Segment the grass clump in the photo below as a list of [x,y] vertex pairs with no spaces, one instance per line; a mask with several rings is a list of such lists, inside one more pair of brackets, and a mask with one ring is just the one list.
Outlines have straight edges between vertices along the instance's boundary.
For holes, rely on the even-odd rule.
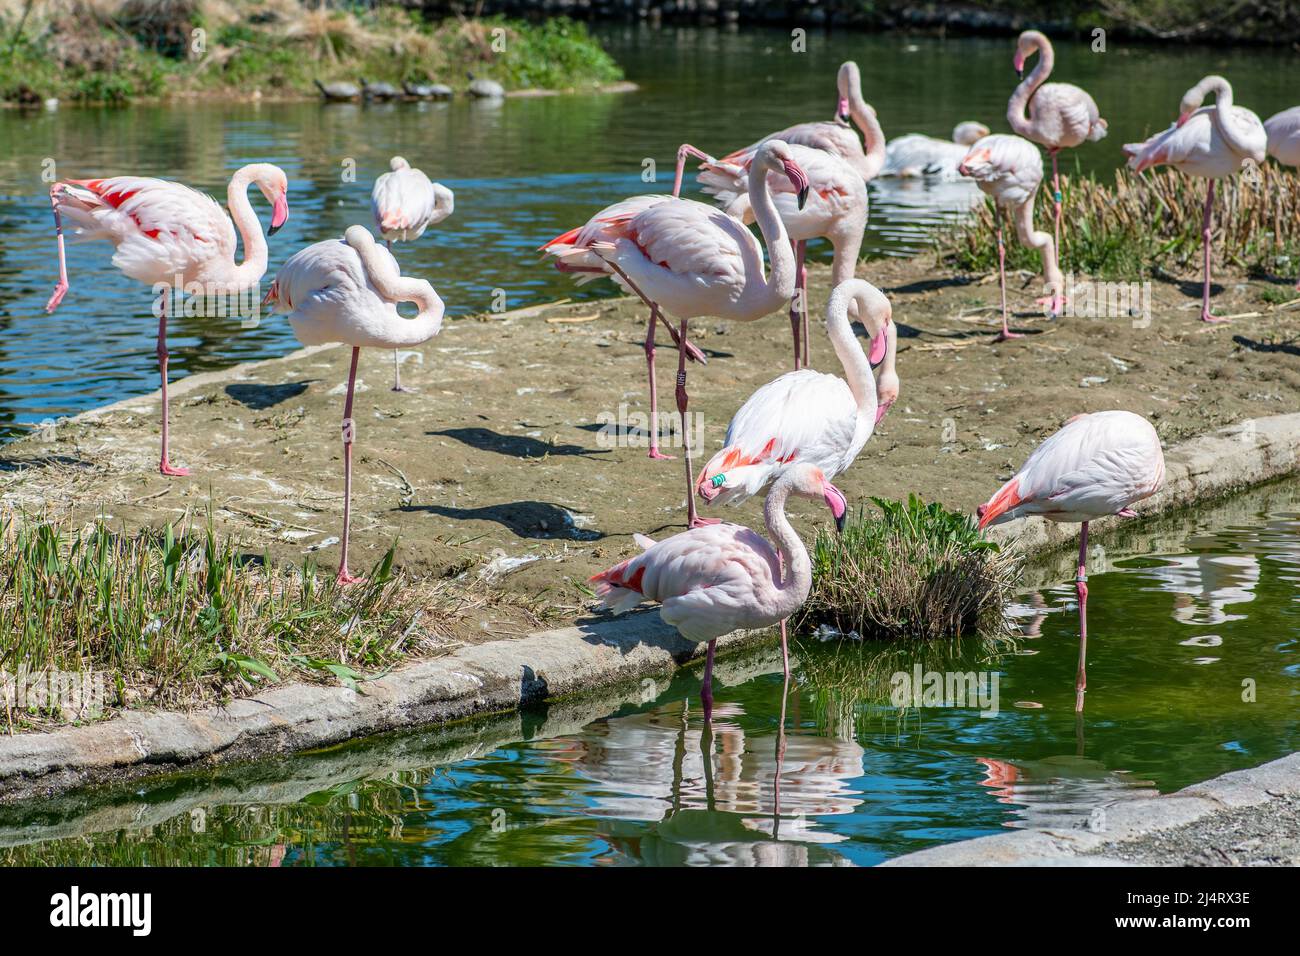
[[[0,672],[33,674],[94,671],[106,675],[110,703],[190,704],[227,697],[290,678],[342,683],[355,688],[419,646],[424,637],[414,635],[420,601],[411,600],[412,585],[393,573],[391,549],[376,565],[368,583],[344,590],[320,581],[310,561],[299,568],[284,568],[245,553],[235,541],[216,534],[210,519],[205,527],[167,525],[163,530],[116,531],[100,518],[82,528],[10,516],[0,523]],[[31,724],[60,714],[9,714],[7,721]]]
[[[1070,270],[1100,279],[1130,281],[1165,268],[1200,269],[1201,233],[1206,181],[1168,169],[1150,170],[1140,175],[1121,167],[1109,185],[1090,176],[1063,177],[1063,261]],[[1218,182],[1213,213],[1213,249],[1217,263],[1229,262],[1257,276],[1287,275],[1300,258],[1300,179],[1294,171],[1270,163],[1260,167],[1248,166],[1240,175]],[[950,264],[966,272],[995,272],[998,267],[992,206],[986,202],[965,222],[939,240],[940,254]],[[1009,222],[1006,226],[1007,269],[1042,270],[1038,253],[1019,244]],[[1053,210],[1049,189],[1039,187],[1035,203],[1035,225],[1050,232]]]
[[1004,610],[1019,570],[1019,560],[983,538],[971,517],[910,496],[906,503],[871,498],[881,513],[873,515],[858,514],[841,533],[819,530],[812,552],[813,582],[810,595],[794,622],[797,630],[807,631],[822,625],[866,638],[909,638],[929,641],[967,634],[1003,635],[1007,631]]
[[508,90],[529,87],[556,89],[589,87],[621,79],[621,70],[581,23],[558,17],[535,24],[502,18],[427,20],[419,13],[393,4],[321,4],[311,0],[51,0],[33,5],[25,0],[0,0],[0,99],[35,104],[50,96],[89,102],[120,102],[172,93],[317,95],[313,81],[443,82],[464,88],[469,73],[501,82]]

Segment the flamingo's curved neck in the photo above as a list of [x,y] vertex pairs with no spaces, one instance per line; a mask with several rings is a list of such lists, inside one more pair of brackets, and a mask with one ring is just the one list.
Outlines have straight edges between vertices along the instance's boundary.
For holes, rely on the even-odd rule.
[[1233,92],[1230,84],[1224,77],[1214,75],[1203,78],[1195,87],[1198,106],[1210,92],[1215,95],[1215,105],[1211,118],[1222,138],[1233,152],[1242,156],[1251,155],[1251,146],[1239,134],[1238,124],[1234,123],[1233,106]]
[[845,377],[861,415],[865,415],[867,420],[874,423],[878,402],[876,383],[869,361],[852,329],[849,314],[849,302],[857,302],[858,317],[867,329],[868,335],[874,339],[873,326],[878,324],[869,313],[873,304],[865,294],[833,293],[828,307],[827,318],[828,336],[844,370]]
[[240,235],[244,256],[243,262],[234,266],[234,285],[240,289],[249,288],[257,284],[266,272],[268,261],[268,246],[260,223],[248,197],[248,189],[251,183],[251,174],[244,168],[232,175],[227,191],[228,206],[235,226]]
[[378,248],[372,237],[363,229],[365,239],[354,242],[354,230],[361,227],[352,227],[348,232],[347,241],[356,251],[371,283],[382,298],[392,303],[413,302],[419,307],[418,314],[410,320],[395,314],[389,316],[384,330],[386,341],[394,347],[420,344],[440,332],[445,308],[444,303],[430,284],[424,280],[401,276],[393,259]]
[[1063,289],[1063,278],[1058,265],[1055,244],[1052,234],[1044,231],[1036,231],[1033,226],[1033,196],[1018,205],[1014,213],[1014,221],[1018,237],[1024,245],[1039,250],[1043,261],[1044,278],[1052,293],[1061,293]]
[[1054,51],[1046,37],[1039,36],[1034,39],[1038,58],[1034,68],[1017,86],[1008,103],[1007,118],[1009,124],[1017,135],[1028,137],[1033,130],[1033,125],[1027,114],[1028,104],[1034,93],[1047,79],[1054,65]]
[[777,211],[769,190],[764,165],[756,158],[752,164],[748,176],[748,191],[751,209],[766,245],[771,267],[764,289],[764,301],[770,303],[769,312],[777,309],[793,296],[796,269],[794,256],[785,226]]
[[860,77],[855,75],[847,91],[850,115],[854,123],[863,134],[865,161],[859,171],[865,181],[879,174],[886,161],[886,141],[885,136],[874,111],[865,101],[861,88]]
[[778,587],[778,597],[774,604],[773,611],[782,618],[789,616],[802,604],[811,586],[812,575],[810,558],[802,541],[791,525],[783,509],[794,483],[796,473],[787,472],[772,487],[767,496],[764,506],[764,518],[769,538],[777,547],[783,559],[784,576]]

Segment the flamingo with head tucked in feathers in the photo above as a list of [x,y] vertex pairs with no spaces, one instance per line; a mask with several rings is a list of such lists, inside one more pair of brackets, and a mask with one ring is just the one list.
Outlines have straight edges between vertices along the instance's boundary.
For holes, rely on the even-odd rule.
[[[412,167],[404,157],[396,156],[390,160],[390,172],[380,175],[373,185],[371,199],[372,214],[381,236],[386,242],[390,251],[394,241],[411,241],[419,238],[428,227],[441,222],[454,213],[454,192],[440,183],[432,182],[425,173]],[[399,352],[394,351],[394,391],[401,392]]]
[[576,233],[566,233],[546,249],[559,260],[558,267],[588,270],[599,268],[593,259],[607,264],[619,285],[639,296],[651,310],[651,325],[663,311],[679,319],[679,352],[676,397],[682,427],[689,526],[705,523],[696,513],[687,413],[689,399],[686,389],[687,325],[690,318],[709,316],[735,321],[754,321],[779,309],[794,292],[794,257],[784,225],[776,209],[768,183],[768,173],[782,171],[802,203],[807,198],[808,180],[787,143],[772,139],[759,148],[748,175],[749,200],[772,262],[770,274],[764,272],[763,246],[741,222],[710,206],[695,201],[669,197],[653,202],[632,202],[616,215],[598,217]]
[[[776,139],[793,146],[821,151],[848,165],[864,183],[878,176],[886,161],[886,140],[873,108],[863,100],[859,67],[851,60],[842,64],[837,75],[838,102],[833,120],[793,124],[705,166],[698,179],[707,192],[725,191],[728,196],[718,195],[725,205],[743,190],[743,177],[761,144]],[[822,236],[831,238],[836,250],[835,260],[840,269],[838,281],[852,276],[868,212],[866,193],[840,185],[843,175],[833,164],[822,164],[819,171],[823,186],[817,190],[822,203],[797,223],[787,218],[788,208],[778,203],[795,244],[798,296],[791,304],[791,321],[795,341],[795,369],[808,362],[807,273],[804,265],[807,239]],[[856,240],[846,239],[859,213],[862,219]],[[865,147],[849,124],[850,117],[865,136]],[[739,171],[739,176],[719,178],[719,172]],[[846,244],[856,244],[850,259]]]
[[1064,307],[1063,280],[1057,260],[1057,250],[1051,234],[1033,229],[1034,198],[1043,176],[1041,156],[1034,145],[1015,135],[993,134],[978,141],[959,165],[962,174],[975,180],[983,192],[993,199],[999,266],[1002,318],[1002,327],[997,342],[1022,336],[1009,330],[1006,292],[1005,257],[1002,216],[1004,209],[1009,209],[1021,244],[1040,250],[1048,293],[1039,303],[1048,305],[1050,315],[1059,315]]
[[[344,457],[344,498],[340,564],[337,577],[339,585],[362,581],[350,574],[348,566],[352,449],[356,431],[352,411],[361,347],[392,348],[417,345],[439,334],[445,306],[429,282],[401,276],[397,262],[388,250],[379,246],[365,226],[349,226],[344,238],[319,242],[300,250],[282,265],[263,303],[274,303],[277,312],[288,312],[288,322],[302,345],[341,343],[352,347],[342,426]],[[397,302],[415,302],[420,312],[410,320],[397,313]]]
[[841,362],[845,378],[808,369],[787,372],[758,389],[739,409],[728,427],[724,445],[700,471],[696,492],[708,503],[740,503],[755,494],[789,470],[803,464],[816,464],[828,481],[847,470],[897,397],[898,383],[890,362],[881,362],[879,384],[867,357],[852,330],[850,313],[854,311],[865,327],[877,362],[894,351],[892,308],[885,295],[865,280],[849,279],[834,288],[826,312],[827,334]]
[[[784,621],[806,601],[813,579],[807,550],[784,512],[790,493],[827,503],[838,526],[842,526],[848,506],[843,496],[813,464],[801,464],[785,471],[773,484],[763,507],[768,540],[745,526],[727,523],[696,527],[658,542],[639,534],[634,537],[644,552],[591,578],[602,602],[619,614],[649,599],[662,604],[661,617],[690,642],[708,644],[701,696],[707,720],[711,719],[713,702],[711,684],[716,638],[735,630],[765,628]],[[784,669],[789,680],[788,653]]]
[[[273,208],[268,235],[274,234],[288,218],[287,178],[281,168],[264,162],[243,166],[233,174],[227,189],[228,214],[212,197],[179,183],[147,177],[122,176],[102,179],[59,181],[50,190],[57,240],[60,278],[45,308],[53,313],[69,290],[63,227],[65,217],[78,238],[109,240],[115,247],[112,263],[130,278],[175,292],[199,286],[205,295],[230,295],[254,289],[266,271],[268,250],[264,234],[246,192],[255,183]],[[157,354],[160,368],[162,411],[160,473],[170,476],[188,476],[189,470],[171,465],[169,447],[168,356],[166,345],[168,293],[158,300]],[[242,241],[244,261],[236,264],[237,241]]]
[[1145,418],[1128,411],[1117,410],[1077,415],[1036,448],[1020,471],[977,511],[980,529],[1020,517],[1037,515],[1055,522],[1082,523],[1076,583],[1080,625],[1080,647],[1076,686],[1076,711],[1082,711],[1086,686],[1087,603],[1086,565],[1089,522],[1110,515],[1133,517],[1132,505],[1156,493],[1164,483],[1165,467],[1160,440],[1153,426]]
[[883,177],[917,178],[934,177],[947,181],[962,179],[958,166],[975,142],[991,133],[989,128],[979,122],[965,121],[954,127],[951,140],[947,141],[919,133],[907,134],[889,141],[886,148],[886,162],[880,174]]
[[[1053,169],[1054,241],[1059,254],[1060,246],[1062,199],[1057,155],[1061,149],[1076,147],[1087,141],[1098,141],[1106,136],[1108,124],[1100,115],[1096,103],[1086,91],[1072,84],[1046,82],[1054,64],[1054,51],[1048,38],[1037,30],[1027,30],[1019,35],[1013,61],[1015,70],[1022,79],[1008,102],[1007,119],[1014,133],[1047,148],[1051,157]],[[1038,62],[1028,77],[1023,77],[1024,63],[1037,52]]]
[[[1277,113],[1264,122],[1267,139],[1267,153],[1280,163],[1300,168],[1300,105]],[[1296,289],[1300,291],[1300,278],[1296,284]]]
[[[1266,159],[1268,136],[1258,116],[1249,109],[1234,105],[1231,86],[1223,77],[1210,74],[1187,91],[1181,102],[1179,117],[1173,126],[1141,143],[1126,144],[1123,148],[1129,167],[1140,173],[1156,165],[1170,165],[1187,175],[1209,179],[1203,214],[1202,233],[1204,256],[1203,300],[1201,317],[1204,322],[1220,321],[1210,312],[1212,216],[1216,180],[1236,175],[1249,160],[1261,165]],[[1215,93],[1215,106],[1201,106],[1208,93]]]

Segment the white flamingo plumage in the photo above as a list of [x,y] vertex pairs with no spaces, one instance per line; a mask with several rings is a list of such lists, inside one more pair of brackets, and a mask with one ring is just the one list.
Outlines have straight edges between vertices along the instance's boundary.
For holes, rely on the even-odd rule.
[[[424,172],[411,166],[405,158],[395,155],[390,161],[390,171],[379,176],[372,187],[371,207],[376,227],[390,250],[393,241],[411,241],[419,238],[429,226],[438,224],[454,213],[454,192],[440,183],[432,182]],[[394,352],[394,391],[401,392],[399,353]]]
[[977,512],[981,528],[1018,518],[1037,515],[1052,521],[1082,524],[1076,584],[1080,622],[1080,650],[1076,686],[1076,711],[1082,711],[1086,685],[1086,569],[1088,522],[1110,515],[1133,516],[1132,505],[1156,493],[1164,483],[1165,467],[1160,440],[1153,426],[1144,418],[1130,411],[1116,410],[1077,415],[1035,449],[1023,467]]
[[[342,424],[344,452],[344,511],[338,584],[348,584],[362,580],[351,575],[348,568],[351,479],[351,451],[356,432],[352,412],[360,348],[370,347],[391,349],[419,344],[438,334],[443,323],[444,304],[428,281],[401,276],[397,262],[388,250],[379,246],[366,228],[355,224],[346,231],[345,238],[318,242],[301,250],[282,265],[263,303],[274,303],[277,312],[286,312],[295,335],[304,346],[339,343],[353,347]],[[414,302],[420,310],[414,318],[406,319],[397,312],[397,302]]]
[[1049,293],[1039,304],[1048,304],[1050,314],[1057,315],[1063,311],[1063,279],[1058,265],[1056,245],[1051,234],[1034,229],[1033,220],[1034,197],[1043,177],[1041,155],[1033,144],[1015,135],[993,134],[978,141],[959,165],[962,174],[976,180],[981,190],[993,200],[998,250],[1002,317],[1002,328],[997,340],[1002,341],[1021,336],[1009,330],[1006,294],[1005,255],[1002,216],[1004,209],[1011,215],[1021,244],[1039,250],[1043,263],[1044,277]]
[[620,614],[648,599],[662,604],[661,617],[690,642],[709,642],[701,695],[707,720],[712,716],[711,676],[716,639],[738,628],[759,629],[782,623],[782,646],[787,680],[789,675],[788,652],[784,621],[806,601],[811,584],[811,563],[806,549],[784,512],[790,493],[827,502],[838,525],[842,525],[847,508],[844,498],[814,465],[803,464],[786,471],[773,485],[765,501],[764,516],[769,540],[741,525],[725,523],[696,527],[657,542],[639,533],[634,539],[645,551],[591,578],[603,603]]
[[[263,231],[247,195],[249,185],[256,184],[273,208],[268,235],[275,233],[288,218],[287,177],[279,167],[264,162],[244,166],[234,173],[227,188],[228,214],[212,197],[179,183],[154,178],[129,176],[55,182],[50,192],[56,231],[60,277],[45,309],[53,313],[69,290],[63,227],[65,217],[79,239],[105,239],[115,246],[112,263],[126,275],[152,286],[180,291],[200,285],[206,295],[232,295],[255,287],[266,271],[268,249]],[[160,472],[169,476],[186,476],[190,471],[170,464],[166,331],[168,294],[159,297],[157,347],[161,381],[162,426]],[[237,247],[236,227],[245,252],[243,263],[235,263]]]
[[1014,133],[1047,148],[1053,161],[1054,239],[1058,252],[1060,247],[1062,197],[1058,166],[1058,154],[1061,149],[1076,147],[1087,141],[1098,141],[1105,137],[1108,123],[1100,115],[1097,105],[1086,91],[1072,84],[1046,82],[1054,64],[1054,51],[1048,38],[1039,31],[1030,30],[1020,33],[1013,61],[1017,73],[1022,75],[1025,61],[1037,52],[1038,62],[1028,77],[1023,77],[1008,102],[1007,119]]
[[[1140,173],[1156,165],[1170,165],[1185,174],[1209,179],[1202,224],[1204,270],[1202,321],[1219,321],[1210,313],[1211,225],[1216,180],[1237,174],[1249,160],[1262,165],[1267,155],[1268,136],[1258,116],[1247,108],[1234,105],[1232,87],[1222,76],[1210,75],[1205,77],[1187,91],[1181,102],[1179,118],[1172,126],[1141,143],[1127,144],[1123,147],[1129,167]],[[1201,106],[1209,93],[1215,93],[1215,106]]]
[[679,348],[676,397],[682,427],[689,525],[701,524],[695,510],[693,471],[686,419],[689,398],[686,391],[687,324],[690,318],[709,316],[735,321],[754,321],[779,309],[793,294],[795,276],[794,255],[768,185],[768,173],[782,171],[802,200],[807,196],[808,180],[786,143],[774,140],[764,143],[752,162],[748,178],[750,203],[771,258],[771,273],[765,275],[763,247],[744,224],[709,205],[679,198],[633,203],[617,216],[607,216],[558,238],[546,250],[558,258],[557,267],[590,270],[593,255],[611,267],[616,283],[639,296],[651,310],[651,326],[662,311],[679,318]]
[[[1300,105],[1281,111],[1263,122],[1267,138],[1267,153],[1280,163],[1300,168]],[[1300,278],[1296,284],[1296,289],[1300,291]]]
[[880,173],[882,177],[916,178],[921,177],[934,177],[948,182],[963,178],[957,167],[975,142],[991,133],[985,124],[966,120],[953,128],[951,140],[944,140],[918,133],[907,134],[889,141],[886,148],[886,162]]
[[[779,214],[796,249],[796,266],[799,284],[790,313],[796,370],[809,364],[809,336],[807,324],[806,276],[804,257],[806,240],[825,237],[833,247],[832,284],[837,285],[853,277],[868,217],[868,196],[865,183],[847,162],[828,152],[793,144],[789,147],[795,160],[808,176],[809,191],[803,203],[785,174],[769,174],[768,186]],[[748,224],[754,221],[747,188],[748,163],[735,166],[721,162],[703,166],[697,180],[728,214]]]
[[849,279],[834,288],[826,312],[827,334],[842,364],[845,378],[804,368],[784,374],[758,389],[737,412],[729,426],[723,448],[702,467],[696,491],[707,502],[740,503],[791,469],[807,463],[817,466],[828,482],[849,468],[898,394],[897,378],[888,359],[880,368],[893,379],[876,381],[869,361],[852,329],[850,312],[854,310],[866,329],[874,352],[893,353],[892,310],[886,295],[865,280]]

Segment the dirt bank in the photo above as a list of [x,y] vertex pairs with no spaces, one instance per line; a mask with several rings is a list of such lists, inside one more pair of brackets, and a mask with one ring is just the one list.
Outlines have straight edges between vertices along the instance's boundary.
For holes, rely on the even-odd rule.
[[[409,572],[476,580],[485,575],[558,621],[572,620],[587,598],[582,586],[589,575],[634,552],[633,531],[660,537],[683,527],[685,495],[681,461],[649,462],[642,448],[611,447],[601,423],[646,410],[643,308],[629,300],[609,300],[453,321],[429,344],[404,354],[403,379],[416,393],[391,392],[392,354],[370,349],[361,356],[354,494],[355,567],[367,567],[397,539],[399,565]],[[1016,468],[1039,440],[1076,412],[1121,407],[1150,416],[1167,444],[1227,423],[1294,410],[1300,397],[1300,310],[1272,310],[1259,299],[1266,282],[1231,282],[1215,302],[1221,313],[1263,313],[1210,327],[1198,321],[1194,276],[1181,284],[1154,283],[1152,320],[1069,318],[1049,322],[1031,312],[1038,282],[1013,288],[1014,325],[1032,334],[1008,344],[992,344],[997,282],[946,278],[925,259],[868,262],[858,270],[889,293],[900,330],[901,398],[840,484],[852,500],[916,493],[961,509],[973,508]],[[195,470],[189,479],[163,479],[157,473],[158,396],[131,399],[6,446],[0,452],[0,499],[9,505],[87,519],[102,511],[129,525],[160,525],[212,505],[218,525],[276,559],[297,563],[312,549],[324,566],[336,559],[341,507],[340,418],[348,352],[333,348],[178,383],[172,409],[173,455]],[[708,367],[690,367],[691,408],[702,416],[703,458],[720,446],[729,417],[753,390],[789,366],[789,323],[778,314],[749,326],[701,320],[691,334],[709,356]],[[658,349],[661,411],[670,410],[676,351]],[[823,334],[813,342],[813,365],[832,370],[837,364]],[[810,291],[816,311],[826,302],[828,272],[814,269]],[[824,511],[802,501],[793,508],[806,532]],[[760,525],[759,503],[752,500],[726,517]]]

